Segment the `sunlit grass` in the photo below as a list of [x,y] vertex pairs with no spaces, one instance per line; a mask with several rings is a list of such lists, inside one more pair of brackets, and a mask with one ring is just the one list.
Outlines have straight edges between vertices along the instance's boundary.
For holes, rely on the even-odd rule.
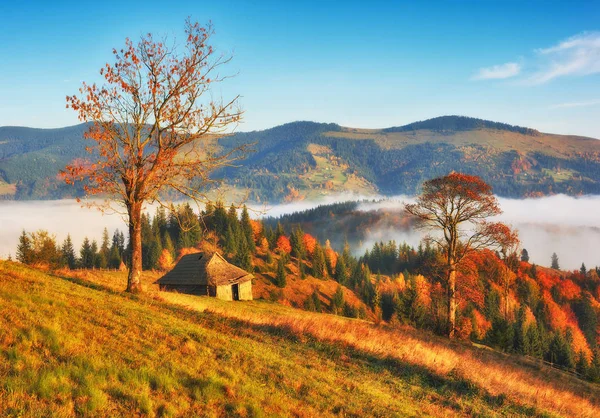
[[7,262],[0,263],[0,415],[50,415],[67,416],[80,414],[104,416],[138,414],[153,416],[387,416],[537,415],[544,413],[568,416],[598,416],[598,389],[550,369],[524,368],[510,358],[467,347],[410,330],[391,330],[364,321],[302,311],[266,302],[223,302],[216,299],[160,292],[151,284],[158,275],[145,274],[146,295],[132,296],[123,293],[125,272],[77,272],[67,279],[65,272],[52,275]]

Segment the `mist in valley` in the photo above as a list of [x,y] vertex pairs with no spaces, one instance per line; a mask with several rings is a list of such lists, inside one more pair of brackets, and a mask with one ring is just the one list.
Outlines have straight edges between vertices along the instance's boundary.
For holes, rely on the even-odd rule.
[[[531,262],[548,266],[553,252],[558,253],[561,269],[578,269],[583,261],[589,267],[600,265],[600,196],[572,197],[561,195],[522,200],[499,198],[500,205],[504,212],[498,219],[518,229],[523,248],[528,250]],[[120,214],[103,214],[97,210],[83,207],[74,200],[54,201],[0,201],[0,258],[7,258],[10,253],[14,259],[19,236],[24,228],[28,232],[44,229],[55,235],[59,244],[70,233],[77,250],[85,237],[99,241],[105,226],[111,236],[116,228],[126,232],[126,224]],[[313,208],[320,205],[349,200],[362,201],[358,206],[359,211],[385,211],[398,212],[402,210],[403,203],[412,200],[404,195],[377,201],[366,201],[364,197],[353,195],[328,196],[319,201],[308,201],[268,206],[254,206],[253,217],[278,216]],[[376,241],[395,240],[417,246],[424,234],[401,225],[396,227],[387,223],[383,225],[371,225],[365,233],[362,241],[353,245],[354,254],[361,254]],[[154,208],[150,207],[149,212],[154,214]]]

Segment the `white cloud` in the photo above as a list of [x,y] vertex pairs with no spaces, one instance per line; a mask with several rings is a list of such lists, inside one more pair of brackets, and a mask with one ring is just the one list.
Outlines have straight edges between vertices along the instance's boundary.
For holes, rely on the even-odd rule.
[[473,80],[503,79],[513,77],[519,74],[521,70],[521,65],[513,62],[503,64],[493,66],[491,67],[482,68],[473,76]]
[[549,108],[552,109],[576,108],[579,107],[587,107],[600,105],[600,100],[590,100],[592,101],[572,102],[562,103],[550,106]]
[[567,39],[551,47],[536,50],[537,55],[540,60],[540,68],[527,81],[532,84],[542,84],[550,81],[556,78],[566,76],[582,76],[600,73],[600,32],[586,32]]

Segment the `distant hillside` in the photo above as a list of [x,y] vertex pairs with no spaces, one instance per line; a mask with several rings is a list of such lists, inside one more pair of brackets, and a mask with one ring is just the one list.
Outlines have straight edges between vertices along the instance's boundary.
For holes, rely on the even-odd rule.
[[[403,126],[377,130],[349,128],[337,125],[309,122],[294,122],[261,131],[240,133],[220,139],[219,144],[225,152],[242,143],[254,143],[256,152],[249,155],[238,167],[224,169],[213,175],[224,179],[234,190],[249,189],[251,200],[274,202],[308,199],[345,192],[352,192],[366,196],[378,194],[388,195],[416,193],[423,181],[455,170],[478,175],[491,184],[498,195],[510,197],[536,196],[560,193],[571,195],[600,194],[600,141],[585,137],[542,133],[533,129],[460,116],[444,116]],[[24,128],[0,128],[0,194],[7,198],[23,199],[56,198],[79,194],[81,190],[65,187],[56,178],[57,171],[73,158],[84,155],[84,143],[80,140],[85,124],[53,131]]]
[[395,329],[331,315],[301,311],[263,301],[225,302],[212,298],[160,292],[150,285],[156,276],[142,276],[148,293],[133,297],[120,292],[126,273],[114,273],[121,278],[105,280],[101,271],[90,271],[85,279],[49,273],[0,260],[0,416],[64,416],[222,416],[245,417],[272,416],[323,417],[346,416],[566,416],[595,417],[600,413],[600,400],[596,388],[569,375],[522,358],[452,342],[406,328]]
[[38,129],[22,127],[0,127],[0,196],[12,195],[18,199],[47,198],[57,198],[66,197],[81,193],[81,189],[75,191],[72,187],[68,187],[56,179],[58,172],[74,159],[86,155],[85,147],[91,143],[83,139],[83,135],[87,128],[86,123],[69,127],[54,129]]

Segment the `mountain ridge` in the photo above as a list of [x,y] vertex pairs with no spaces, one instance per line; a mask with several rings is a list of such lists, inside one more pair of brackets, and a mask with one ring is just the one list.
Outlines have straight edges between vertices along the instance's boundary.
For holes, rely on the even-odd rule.
[[[290,122],[264,130],[232,133],[219,139],[219,145],[224,152],[244,143],[253,143],[256,151],[246,156],[237,168],[227,168],[216,172],[215,176],[224,179],[229,188],[249,190],[251,199],[262,202],[276,202],[315,197],[347,191],[370,195],[414,194],[425,180],[454,171],[462,171],[480,176],[494,187],[495,192],[505,197],[521,197],[563,193],[571,195],[600,194],[600,141],[591,137],[545,133],[529,128],[481,119],[453,115],[443,116],[396,127],[373,129],[345,127],[338,124],[303,121]],[[82,190],[64,186],[56,178],[57,172],[73,159],[85,156],[85,145],[90,142],[81,140],[86,123],[62,128],[49,129],[18,127],[0,127],[0,196],[6,199],[40,199],[74,197],[82,194]]]
[[[443,115],[435,117],[417,121],[402,125],[396,125],[380,128],[365,128],[345,126],[334,122],[320,122],[309,120],[297,120],[283,123],[269,128],[235,132],[234,134],[249,134],[273,130],[279,128],[303,124],[336,127],[340,129],[359,130],[364,131],[401,132],[413,130],[431,129],[432,131],[437,126],[441,126],[440,130],[450,130],[461,131],[481,129],[489,129],[504,130],[531,133],[535,135],[542,134],[549,134],[563,136],[600,139],[585,135],[559,134],[540,131],[534,128],[517,125],[513,125],[508,123],[461,115]],[[0,139],[4,130],[14,129],[23,130],[42,131],[46,132],[68,130],[83,127],[90,124],[85,122],[80,124],[68,125],[63,127],[45,128],[33,127],[21,125],[6,125],[0,126]]]

